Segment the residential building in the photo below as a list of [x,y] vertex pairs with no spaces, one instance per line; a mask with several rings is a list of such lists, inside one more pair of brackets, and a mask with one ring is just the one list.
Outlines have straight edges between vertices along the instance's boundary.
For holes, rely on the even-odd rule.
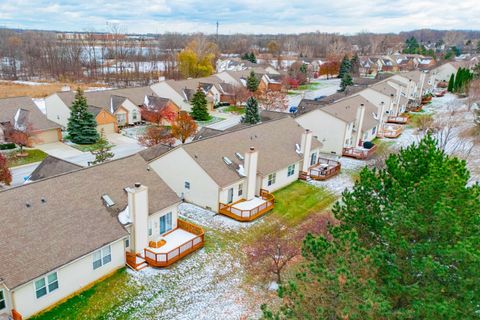
[[55,142],[60,141],[62,138],[60,126],[54,122],[50,121],[37,107],[30,97],[22,96],[21,97],[7,98],[0,99],[0,142],[6,138],[4,132],[11,128],[21,130],[28,129],[33,133],[30,141],[31,146]]
[[137,154],[129,157],[86,168],[63,173],[0,192],[2,211],[0,218],[0,319],[5,314],[16,319],[27,318],[55,305],[108,276],[126,265],[135,270],[149,265],[157,267],[167,266],[195,250],[203,246],[203,229],[178,219],[177,206],[181,201],[178,197],[147,164],[143,157]]
[[274,207],[271,193],[289,184],[298,179],[300,171],[306,171],[311,164],[315,164],[321,144],[302,128],[290,116],[279,119],[218,134],[176,147],[150,162],[150,166],[183,200],[242,221],[251,221]]

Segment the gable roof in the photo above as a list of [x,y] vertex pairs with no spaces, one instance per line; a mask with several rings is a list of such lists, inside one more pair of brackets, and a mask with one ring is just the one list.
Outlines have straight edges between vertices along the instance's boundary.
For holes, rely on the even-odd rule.
[[[149,212],[154,213],[179,202],[179,198],[163,181],[155,172],[147,170],[147,165],[140,155],[135,155],[34,182],[0,192],[0,203],[2,203],[2,213],[0,217],[0,260],[2,264],[0,275],[7,287],[12,289],[54,270],[107,244],[129,235],[118,220],[118,213],[126,208],[127,202],[127,195],[123,188],[132,186],[137,182],[149,187],[149,200]],[[107,193],[116,204],[106,209],[100,197]],[[30,207],[25,206],[29,203]]]
[[171,150],[173,147],[166,145],[162,144],[158,144],[154,146],[153,146],[141,151],[138,153],[144,160],[148,162],[158,157]]
[[0,123],[10,122],[14,126],[16,114],[18,119],[22,124],[31,123],[33,130],[44,130],[60,128],[59,125],[47,119],[47,118],[37,107],[30,97],[22,96],[21,97],[7,98],[0,99]]
[[[286,117],[278,120],[274,120],[252,126],[234,131],[227,132],[180,146],[191,156],[219,186],[224,187],[236,182],[242,178],[238,173],[224,162],[223,157],[227,157],[237,165],[242,164],[242,160],[235,156],[237,152],[243,155],[253,146],[259,152],[258,165],[257,169],[260,174],[264,176],[284,168],[291,164],[301,160],[302,156],[297,153],[295,144],[301,144],[301,135],[305,130],[290,117]],[[314,138],[312,142],[314,148],[320,147],[321,143]]]
[[42,161],[32,173],[29,178],[30,181],[34,181],[47,178],[61,174],[71,172],[83,168],[82,166],[78,165],[56,157],[49,155]]
[[343,121],[350,123],[356,121],[357,109],[363,104],[365,107],[365,114],[363,123],[362,130],[367,130],[375,126],[378,122],[375,118],[374,114],[378,113],[377,107],[372,103],[370,101],[359,95],[351,96],[346,98],[329,105],[322,107],[319,109]]

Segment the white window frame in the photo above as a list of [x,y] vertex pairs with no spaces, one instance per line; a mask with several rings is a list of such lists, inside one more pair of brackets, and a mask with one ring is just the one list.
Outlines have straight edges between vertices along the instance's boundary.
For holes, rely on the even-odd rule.
[[270,186],[276,183],[276,173],[273,173],[268,175],[267,186]]
[[295,174],[295,164],[291,164],[293,165],[288,166],[287,171],[287,177],[289,177]]
[[94,251],[92,255],[92,264],[93,270],[94,270],[98,269],[107,264],[111,262],[112,260],[111,246],[107,245],[98,250]]
[[317,160],[317,153],[315,152],[311,154],[310,159],[310,165],[312,166],[316,164]]
[[[6,298],[5,291],[2,289],[0,289],[0,311],[6,309]],[[3,308],[2,306],[3,303]]]
[[240,183],[238,186],[238,196],[242,196],[243,194],[243,183]]
[[191,185],[189,181],[185,181],[184,184],[184,189],[189,190],[191,189]]
[[[34,281],[34,285],[35,295],[37,299],[39,299],[45,296],[58,289],[59,287],[58,273],[56,271]],[[45,293],[40,295],[39,297],[38,293],[40,291],[44,289]],[[38,282],[41,282],[39,281],[43,281],[43,285],[39,287]],[[55,276],[55,280],[50,280],[51,276]]]

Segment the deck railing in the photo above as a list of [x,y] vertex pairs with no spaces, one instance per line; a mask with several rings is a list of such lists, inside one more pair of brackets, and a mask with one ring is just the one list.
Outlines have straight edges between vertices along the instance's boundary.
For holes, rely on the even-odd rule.
[[166,267],[170,265],[194,251],[204,246],[204,232],[202,228],[180,219],[177,219],[177,227],[184,230],[196,235],[196,237],[186,242],[181,244],[175,248],[166,253],[157,253],[150,249],[146,248],[144,250],[144,257],[147,263],[152,266],[159,267]]
[[404,129],[403,126],[399,125],[392,125],[388,126],[387,124],[387,127],[383,129],[382,133],[384,138],[395,138],[399,137],[402,133]]
[[[246,210],[239,209],[234,207],[235,203],[231,204],[227,204],[219,203],[219,212],[238,221],[245,222],[254,220],[260,216],[273,209],[275,200],[274,199],[274,195],[268,192],[267,190],[261,189],[260,192],[260,197],[267,202],[265,202],[258,206],[254,208]],[[243,200],[236,203],[244,202],[246,200]]]
[[[334,176],[340,172],[341,168],[341,163],[337,161],[329,159],[323,158],[319,158],[317,164],[309,168],[309,177],[315,180],[326,180],[333,176]],[[323,168],[322,169],[321,164],[327,164],[328,166],[327,168]]]
[[387,118],[387,122],[390,123],[406,124],[408,121],[408,116],[390,116]]
[[376,146],[375,144],[372,148],[368,149],[358,148],[354,147],[344,148],[343,151],[343,156],[351,157],[354,158],[362,160],[369,158],[376,150]]

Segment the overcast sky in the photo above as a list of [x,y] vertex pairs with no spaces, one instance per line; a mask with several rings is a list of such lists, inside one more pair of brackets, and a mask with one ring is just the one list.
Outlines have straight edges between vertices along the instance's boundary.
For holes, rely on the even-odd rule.
[[330,0],[326,1],[314,0],[287,0],[283,1],[271,0],[212,1],[208,0],[197,1],[189,0],[75,0],[55,1],[37,0],[0,0],[0,27],[71,31],[107,31],[107,22],[120,24],[128,33],[155,33],[174,32],[191,33],[196,32],[215,33],[215,24],[218,19],[220,24],[219,33],[293,33],[318,31],[351,34],[362,31],[379,32],[396,32],[424,28],[447,29],[480,29],[480,0]]

